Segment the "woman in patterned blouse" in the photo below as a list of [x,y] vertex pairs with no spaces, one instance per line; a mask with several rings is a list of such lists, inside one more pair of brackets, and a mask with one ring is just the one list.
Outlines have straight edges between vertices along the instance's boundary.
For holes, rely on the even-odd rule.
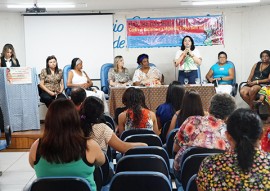
[[128,69],[124,67],[124,60],[122,56],[116,56],[114,59],[114,68],[111,68],[108,73],[108,78],[110,87],[111,86],[127,86],[125,85],[131,84],[131,82]]
[[260,140],[263,130],[263,125],[259,116],[249,109],[238,109],[230,116],[227,122],[227,129],[226,136],[232,148],[230,151],[205,158],[201,165],[199,172],[198,171],[197,184],[198,190],[250,190],[270,190],[270,154],[265,152],[260,149]]
[[66,98],[64,94],[62,93],[64,88],[62,70],[58,68],[57,58],[53,55],[52,56],[48,56],[46,60],[46,68],[42,69],[40,76],[40,82],[39,86],[41,90],[40,94],[41,102],[45,103],[47,107],[50,105],[53,100],[60,98]]

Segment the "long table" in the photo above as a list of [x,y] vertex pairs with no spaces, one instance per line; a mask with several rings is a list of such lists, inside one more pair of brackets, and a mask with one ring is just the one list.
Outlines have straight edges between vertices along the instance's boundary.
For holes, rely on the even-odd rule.
[[[169,85],[162,85],[164,86],[152,87],[136,87],[142,89],[143,93],[144,92],[146,104],[149,109],[155,112],[158,106],[166,101],[166,94],[168,86]],[[109,111],[111,116],[114,117],[114,113],[116,108],[125,106],[122,103],[122,96],[125,91],[128,87],[112,87],[110,88],[109,107]],[[211,98],[216,92],[215,87],[213,86],[203,86],[199,85],[197,86],[193,85],[191,86],[189,85],[184,87],[187,90],[195,89],[194,90],[198,91],[201,97],[203,105],[204,110],[207,111],[209,107]]]

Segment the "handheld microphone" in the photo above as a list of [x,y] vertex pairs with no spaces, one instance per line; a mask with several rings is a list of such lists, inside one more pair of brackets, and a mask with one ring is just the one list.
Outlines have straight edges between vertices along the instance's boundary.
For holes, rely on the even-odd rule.
[[190,53],[189,52],[190,46],[186,46],[186,49],[188,49],[187,55],[190,56]]

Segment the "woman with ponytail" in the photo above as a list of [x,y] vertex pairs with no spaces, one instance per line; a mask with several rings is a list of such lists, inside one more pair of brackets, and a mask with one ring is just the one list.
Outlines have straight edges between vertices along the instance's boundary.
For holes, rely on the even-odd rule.
[[130,91],[129,96],[127,99],[126,107],[127,105],[127,110],[123,112],[119,115],[118,120],[119,135],[121,135],[123,131],[131,129],[142,128],[144,128],[152,130],[159,136],[159,132],[157,123],[157,119],[155,113],[147,109],[145,104],[144,102],[145,98],[144,94],[142,90],[132,87],[128,89]]
[[270,154],[260,150],[260,140],[263,130],[263,125],[259,116],[249,109],[238,109],[230,116],[227,122],[227,129],[226,136],[231,146],[232,150],[224,153],[208,157],[202,162],[197,179],[197,184],[198,190],[250,190],[270,190]]

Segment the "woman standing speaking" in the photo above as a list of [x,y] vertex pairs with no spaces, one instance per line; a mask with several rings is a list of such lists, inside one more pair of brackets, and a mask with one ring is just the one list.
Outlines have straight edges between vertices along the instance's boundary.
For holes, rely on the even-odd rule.
[[[184,83],[195,84],[195,79],[198,78],[197,69],[198,71],[198,66],[201,65],[202,59],[199,51],[195,48],[194,41],[191,36],[185,36],[182,41],[181,49],[177,51],[175,58],[175,67],[178,67],[179,69],[178,81],[183,85],[185,80],[186,82]],[[188,81],[188,83],[185,79],[184,81],[185,77]]]

